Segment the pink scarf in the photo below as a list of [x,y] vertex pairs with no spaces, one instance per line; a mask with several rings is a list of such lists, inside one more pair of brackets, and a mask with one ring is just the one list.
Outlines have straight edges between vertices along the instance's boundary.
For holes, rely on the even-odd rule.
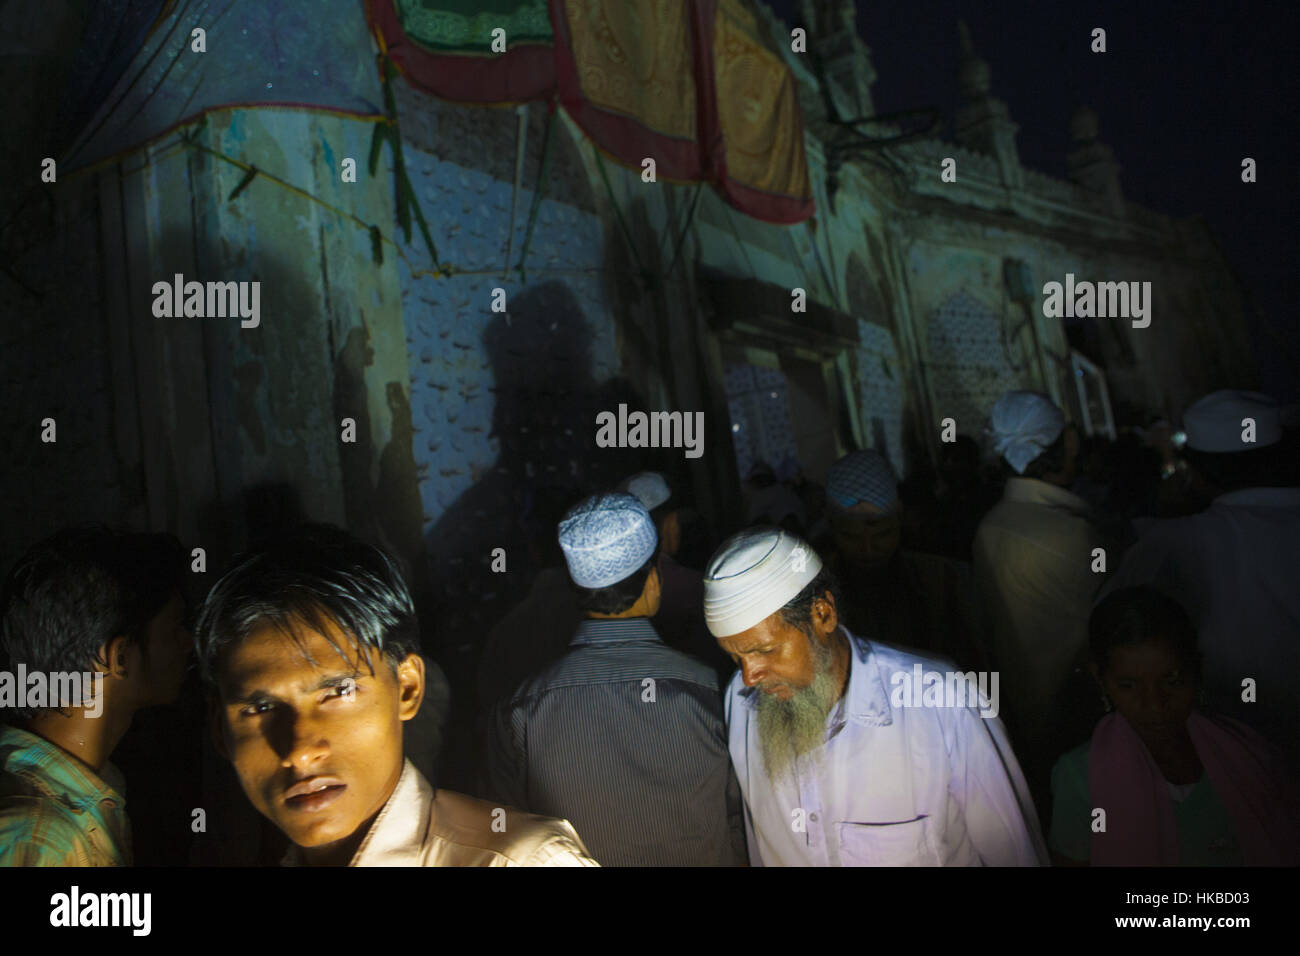
[[[1165,779],[1134,728],[1116,712],[1100,720],[1091,739],[1089,758],[1089,785],[1092,807],[1105,809],[1106,833],[1091,833],[1091,865],[1178,866],[1179,848],[1173,801]],[[1229,813],[1237,840],[1248,866],[1290,866],[1300,862],[1300,824],[1297,820],[1295,799],[1267,743],[1245,725],[1228,718],[1208,718],[1194,711],[1187,724],[1193,745],[1211,783]]]

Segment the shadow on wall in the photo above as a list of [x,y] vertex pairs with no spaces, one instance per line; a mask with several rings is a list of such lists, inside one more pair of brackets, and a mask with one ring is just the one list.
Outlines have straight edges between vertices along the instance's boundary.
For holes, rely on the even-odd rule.
[[[305,520],[341,520],[340,479],[324,441],[339,434],[330,424],[333,384],[328,327],[312,304],[318,294],[307,277],[315,273],[304,262],[257,250],[237,250],[232,259],[218,238],[187,223],[167,229],[142,263],[144,288],[133,289],[130,319],[140,432],[137,447],[118,450],[124,462],[161,460],[163,467],[145,471],[148,496],[168,529],[180,532],[187,549],[202,546],[206,553],[206,573],[194,574],[199,602],[235,554]],[[114,758],[129,780],[137,862],[143,865],[274,863],[283,848],[283,837],[252,809],[229,762],[215,752],[206,711],[206,690],[192,672],[176,705],[139,713]],[[179,274],[187,281],[259,281],[259,325],[244,329],[239,317],[152,317],[152,283]],[[195,831],[194,808],[204,810],[204,828]],[[116,391],[114,401],[128,401],[127,393]]]
[[[131,314],[142,430],[137,456],[149,457],[161,445],[166,467],[150,497],[163,500],[166,524],[206,550],[207,572],[196,577],[200,600],[236,554],[306,520],[341,520],[340,483],[336,462],[343,452],[331,454],[322,442],[339,435],[330,425],[335,387],[326,321],[312,305],[319,294],[308,277],[319,273],[318,265],[254,248],[228,251],[218,237],[187,222],[166,230],[145,263],[147,288],[134,290],[133,303],[151,308],[153,282],[181,273],[186,281],[259,281],[259,325],[244,329],[238,317],[155,317],[134,307]],[[214,749],[205,702],[206,690],[192,673],[176,705],[140,713],[115,758],[130,783],[137,863],[145,864],[270,865],[284,849],[284,838],[251,807],[229,762]],[[158,411],[159,395],[171,395],[172,428]],[[203,808],[206,828],[195,832],[192,809]]]
[[[425,533],[437,608],[438,656],[455,690],[453,719],[464,762],[446,769],[448,786],[462,779],[472,789],[471,729],[477,706],[474,691],[478,651],[488,630],[527,593],[539,568],[556,554],[543,543],[556,532],[552,523],[556,502],[575,503],[585,495],[610,488],[635,471],[654,466],[654,458],[641,449],[598,448],[595,442],[597,413],[627,403],[631,409],[644,408],[643,399],[621,377],[598,384],[592,377],[592,329],[573,291],[563,282],[550,281],[518,291],[510,300],[510,312],[493,316],[481,339],[492,367],[494,406],[491,436],[499,443],[499,456],[471,488],[459,497]],[[504,549],[505,571],[493,572],[493,550]]]
[[[309,271],[275,256],[260,256],[252,267],[224,258],[218,238],[191,228],[188,204],[167,210],[161,232],[153,243],[124,227],[118,243],[101,242],[102,195],[96,177],[60,184],[77,215],[59,222],[59,231],[27,249],[20,268],[34,287],[20,314],[33,333],[3,352],[3,374],[19,380],[33,374],[40,388],[25,391],[19,423],[57,417],[59,443],[16,449],[18,487],[4,483],[13,516],[2,524],[28,544],[70,524],[88,521],[178,534],[186,549],[204,547],[208,571],[194,574],[194,601],[201,600],[232,552],[245,544],[255,515],[288,516],[283,497],[270,507],[252,506],[238,486],[248,473],[282,475],[292,481],[291,498],[321,481],[304,450],[312,434],[303,426],[330,406],[329,369],[324,348],[315,362],[303,347],[314,332],[326,339],[313,313]],[[207,740],[202,694],[192,675],[176,705],[139,713],[113,759],[129,779],[137,861],[142,865],[185,863],[192,843],[245,850],[249,829],[220,823],[221,808],[248,809],[237,785],[209,789],[214,766],[201,755]],[[242,329],[239,318],[154,317],[152,285],[177,273],[189,280],[260,280],[260,328]],[[207,836],[190,828],[193,808],[208,812]],[[38,205],[28,213],[38,220],[45,211]]]
[[[417,486],[410,446],[410,417],[401,383],[366,383],[365,373],[374,360],[369,331],[379,317],[364,315],[341,339],[320,306],[320,251],[312,248],[295,257],[261,249],[227,249],[217,237],[185,225],[166,230],[146,264],[146,289],[134,289],[130,320],[141,431],[136,449],[118,451],[124,462],[160,460],[149,496],[166,526],[207,551],[207,574],[197,575],[205,592],[235,554],[305,520],[340,523],[367,542],[387,547],[407,569],[422,568]],[[122,746],[120,764],[131,783],[139,863],[274,864],[284,846],[283,837],[251,809],[228,762],[216,754],[207,731],[202,689],[192,680],[177,705],[141,715]],[[152,282],[179,274],[196,281],[259,281],[260,323],[245,329],[237,316],[152,318]],[[386,402],[394,415],[393,439],[377,450],[370,428],[370,402]],[[356,421],[356,443],[341,443],[339,421],[346,416]],[[192,832],[190,816],[193,807],[205,808],[206,831]],[[262,223],[270,246],[277,222]],[[422,638],[427,647],[430,620],[423,619]]]

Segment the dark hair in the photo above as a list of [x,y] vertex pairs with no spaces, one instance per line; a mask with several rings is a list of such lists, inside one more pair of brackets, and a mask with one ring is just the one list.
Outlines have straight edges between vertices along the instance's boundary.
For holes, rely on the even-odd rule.
[[1021,477],[1033,478],[1043,480],[1045,475],[1062,472],[1066,465],[1066,434],[1070,426],[1066,425],[1056,439],[1037,457],[1028,464]]
[[657,566],[659,551],[657,545],[655,551],[651,556],[640,568],[628,577],[604,588],[590,589],[571,583],[578,596],[578,606],[582,611],[603,614],[621,614],[633,607],[643,592],[651,570]]
[[[10,666],[20,663],[34,671],[84,671],[93,663],[107,666],[102,650],[109,641],[122,635],[146,652],[145,629],[175,594],[183,592],[188,558],[179,540],[170,534],[132,532],[94,526],[64,529],[32,546],[9,572],[0,595],[0,642]],[[12,712],[26,719],[50,708],[12,708]]]
[[685,507],[678,510],[679,548],[673,559],[679,564],[699,571],[706,565],[714,549],[714,545],[705,519],[699,512],[690,507]]
[[823,597],[829,590],[838,612],[842,614],[843,607],[839,582],[834,573],[824,565],[818,575],[779,611],[785,623],[800,630],[810,638],[813,638],[812,610],[815,599]]
[[[345,661],[353,658],[349,651],[360,652],[361,644],[381,652],[394,669],[409,653],[419,653],[418,623],[411,595],[394,559],[382,550],[365,543],[340,528],[323,524],[308,524],[290,530],[261,547],[237,556],[206,598],[196,626],[196,651],[204,681],[214,685],[220,655],[264,626],[274,626],[295,641],[307,659],[311,660],[295,623],[300,621],[327,639]],[[353,648],[340,647],[330,635],[327,621],[339,626],[355,643]]]
[[953,442],[946,442],[940,444],[940,461],[956,465],[965,465],[976,469],[980,463],[980,450],[978,442],[971,436],[964,434],[958,434]]
[[1118,589],[1110,594],[1093,609],[1088,624],[1090,650],[1099,672],[1104,674],[1109,667],[1111,654],[1115,647],[1136,645],[1163,639],[1172,645],[1176,655],[1194,674],[1199,672],[1200,662],[1196,629],[1182,605],[1152,588],[1143,586]]

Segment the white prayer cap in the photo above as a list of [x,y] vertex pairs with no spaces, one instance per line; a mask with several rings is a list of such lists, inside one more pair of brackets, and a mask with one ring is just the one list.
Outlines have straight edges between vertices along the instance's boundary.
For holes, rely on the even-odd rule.
[[[1203,452],[1224,453],[1247,451],[1278,443],[1282,436],[1280,405],[1275,400],[1261,393],[1235,390],[1220,390],[1203,397],[1184,412],[1184,428],[1187,438],[1187,447]],[[1243,435],[1249,426],[1243,424],[1243,419],[1254,419],[1254,442],[1243,441]]]
[[1018,474],[1023,474],[1026,467],[1056,441],[1064,429],[1066,423],[1064,413],[1043,394],[1027,391],[1009,391],[998,400],[992,410],[990,428],[995,449]]
[[671,496],[671,491],[662,474],[655,472],[641,472],[625,480],[620,486],[620,490],[637,498],[643,504],[647,511],[651,511],[668,501]]
[[644,506],[634,497],[619,492],[592,496],[575,506],[558,525],[558,537],[571,578],[579,586],[590,589],[608,587],[630,576],[644,565],[654,553],[657,545],[657,534],[654,523]]
[[822,569],[822,562],[813,548],[800,538],[778,528],[758,528],[741,531],[723,543],[708,564],[704,577],[704,615],[709,630],[716,637],[726,637],[746,631],[783,607],[810,583]]

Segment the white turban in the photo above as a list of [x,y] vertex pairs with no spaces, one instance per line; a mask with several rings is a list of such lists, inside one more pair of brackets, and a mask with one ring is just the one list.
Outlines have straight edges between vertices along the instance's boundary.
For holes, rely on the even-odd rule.
[[[1221,389],[1202,398],[1184,412],[1184,427],[1188,447],[1202,452],[1225,453],[1246,451],[1274,444],[1280,441],[1282,436],[1280,404],[1262,393]],[[1243,441],[1244,419],[1251,419],[1255,422],[1253,443]]]
[[797,536],[775,528],[761,528],[742,531],[725,541],[710,561],[704,576],[704,615],[709,630],[716,637],[726,637],[746,631],[783,607],[809,584],[822,569],[822,562],[813,548]]
[[992,410],[990,428],[996,451],[1010,464],[1017,474],[1023,474],[1026,467],[1056,441],[1066,426],[1063,412],[1044,395],[1027,391],[1009,391],[999,399]]
[[663,476],[656,472],[641,472],[625,480],[620,486],[620,491],[636,497],[648,511],[652,511],[669,500],[671,496],[671,490]]

